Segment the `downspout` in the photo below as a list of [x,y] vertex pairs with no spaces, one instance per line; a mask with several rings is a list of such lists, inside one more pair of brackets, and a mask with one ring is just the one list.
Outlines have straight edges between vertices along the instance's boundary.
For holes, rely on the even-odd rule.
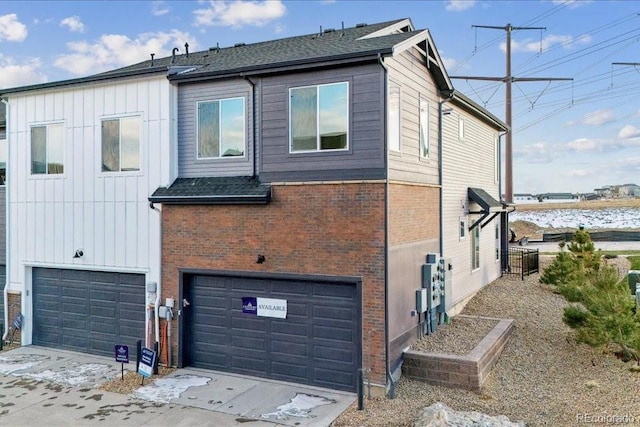
[[255,83],[249,77],[245,75],[241,75],[243,79],[249,83],[251,87],[252,116],[253,117],[252,124],[252,155],[253,157],[252,174],[253,177],[257,178],[257,145],[258,147],[257,138],[257,126],[256,121],[257,115],[255,110],[256,102],[255,87]]
[[447,96],[438,103],[439,111],[438,134],[438,153],[439,185],[440,189],[439,194],[439,230],[440,234],[439,243],[439,248],[440,256],[444,257],[444,236],[443,203],[443,105],[453,99],[455,91],[454,89],[441,93]]
[[385,233],[384,256],[385,274],[385,290],[384,294],[385,302],[385,323],[384,327],[385,339],[385,355],[386,375],[389,388],[388,397],[394,400],[395,396],[395,384],[390,370],[389,329],[389,269],[388,265],[389,261],[389,190],[388,167],[387,130],[387,93],[388,67],[385,65],[381,54],[378,54],[378,61],[384,71],[383,88],[383,108],[384,106],[382,125],[384,158],[385,188],[384,201],[385,199],[385,225],[384,223]]
[[[508,264],[508,237],[509,233],[508,226],[509,221],[508,220],[509,212],[506,212],[501,215],[500,244],[500,252],[501,274],[507,270]],[[497,160],[498,176],[499,199],[502,203],[502,184],[503,186],[502,177],[502,137],[506,135],[506,131],[498,134]]]
[[[4,331],[0,331],[0,339],[4,339],[5,331],[8,331],[9,314],[8,293],[10,273],[10,263],[6,261],[6,258],[10,252],[9,253],[10,237],[10,227],[7,227],[5,223],[5,284],[3,293],[4,305],[4,325],[5,329]],[[8,100],[0,99],[0,102],[5,103],[5,121],[6,125],[5,130],[7,144],[6,153],[7,156],[5,164],[5,222],[9,220],[10,195],[9,186],[7,182],[9,179],[10,150],[11,145],[9,142],[9,117],[10,113]]]

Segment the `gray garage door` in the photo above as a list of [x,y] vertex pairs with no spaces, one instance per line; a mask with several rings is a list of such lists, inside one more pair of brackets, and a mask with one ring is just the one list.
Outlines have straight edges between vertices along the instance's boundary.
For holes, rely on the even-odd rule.
[[32,276],[33,280],[33,307],[34,313],[33,344],[113,357],[115,344],[129,345],[130,351],[135,349],[135,344],[138,339],[144,340],[145,294],[145,275],[72,270],[34,268]]
[[[315,281],[212,276],[197,275],[186,279],[183,294],[191,304],[184,309],[182,333],[184,337],[183,354],[185,365],[351,391],[356,389],[357,371],[360,364],[360,329],[358,288],[356,284]],[[245,297],[256,297],[286,300],[287,316],[282,319],[243,313],[241,300]]]

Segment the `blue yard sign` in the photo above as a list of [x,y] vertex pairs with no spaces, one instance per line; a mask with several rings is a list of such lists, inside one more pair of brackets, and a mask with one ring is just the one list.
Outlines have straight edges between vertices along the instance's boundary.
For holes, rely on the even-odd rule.
[[156,353],[152,350],[147,348],[142,348],[141,353],[141,357],[138,369],[138,373],[144,377],[147,378],[151,377],[153,373],[153,368],[155,364]]
[[124,345],[115,345],[115,358],[116,362],[125,363],[129,363],[129,350],[128,346]]

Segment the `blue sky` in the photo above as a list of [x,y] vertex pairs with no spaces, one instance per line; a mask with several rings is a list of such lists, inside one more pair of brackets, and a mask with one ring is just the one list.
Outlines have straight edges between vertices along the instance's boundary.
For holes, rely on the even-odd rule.
[[[146,60],[152,52],[158,57],[170,55],[171,49],[189,43],[191,52],[218,45],[222,47],[316,32],[323,29],[404,18],[410,18],[418,29],[429,28],[450,76],[480,76],[501,77],[505,75],[505,31],[472,26],[496,26],[545,27],[545,30],[521,30],[512,32],[512,75],[517,78],[526,77],[572,78],[572,81],[538,82],[516,82],[513,86],[514,193],[535,193],[556,191],[587,192],[608,184],[640,183],[640,66],[612,65],[617,62],[640,62],[640,1],[334,1],[0,1],[0,88],[4,88],[84,76]],[[453,79],[454,86],[500,118],[505,118],[504,83]]]

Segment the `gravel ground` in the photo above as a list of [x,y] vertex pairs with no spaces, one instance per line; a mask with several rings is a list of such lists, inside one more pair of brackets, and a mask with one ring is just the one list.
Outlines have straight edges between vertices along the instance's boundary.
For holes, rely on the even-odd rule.
[[456,316],[450,320],[450,323],[437,326],[436,332],[416,342],[411,348],[417,351],[463,355],[469,353],[495,326],[498,322],[498,320],[474,316]]
[[[412,426],[423,408],[437,402],[442,402],[457,411],[476,411],[491,415],[504,415],[514,422],[523,422],[528,426],[565,426],[580,425],[586,422],[596,425],[624,424],[640,425],[640,373],[630,371],[632,363],[624,363],[611,354],[582,344],[576,344],[573,331],[562,323],[562,312],[567,302],[545,285],[539,284],[538,274],[522,279],[506,276],[497,280],[478,293],[463,310],[463,314],[515,319],[515,328],[501,356],[481,391],[475,392],[432,385],[404,378],[398,383],[394,400],[379,398],[365,400],[365,411],[358,411],[354,404],[334,422],[333,426]],[[624,257],[611,260],[624,274],[628,269],[628,262]],[[541,256],[541,267],[547,266],[553,257]],[[600,419],[600,423],[594,423],[595,417],[610,417]],[[616,416],[629,418],[612,418]]]

